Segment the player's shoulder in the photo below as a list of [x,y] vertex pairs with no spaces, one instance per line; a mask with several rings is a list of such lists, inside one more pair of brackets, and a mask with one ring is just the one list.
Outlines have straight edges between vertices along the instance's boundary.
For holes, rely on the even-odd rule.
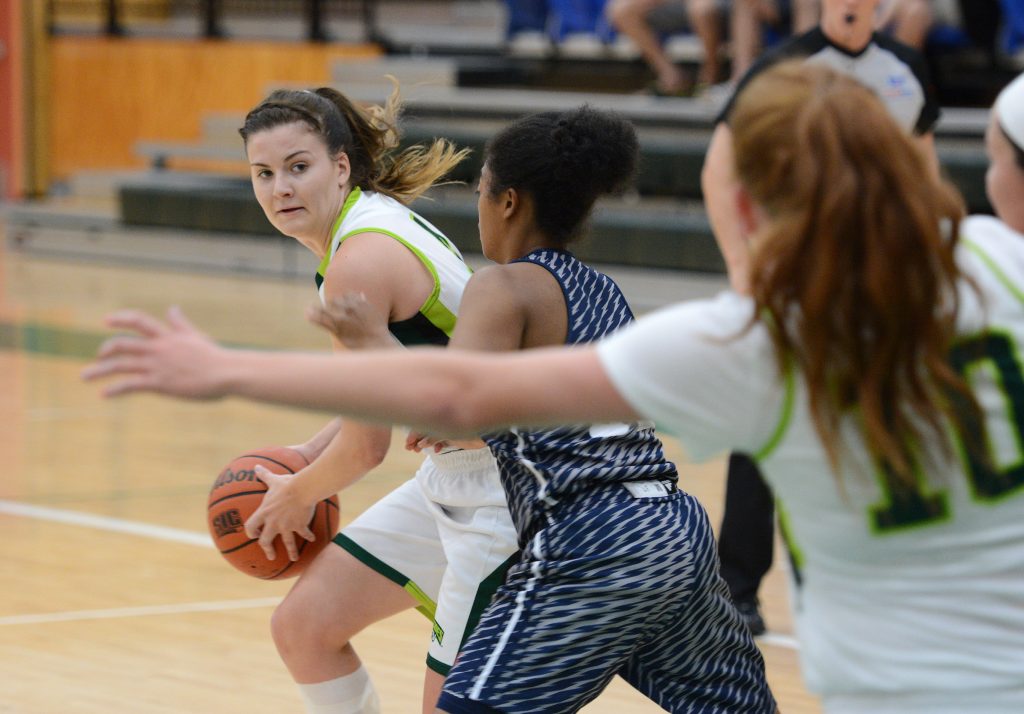
[[490,265],[475,271],[466,287],[467,294],[485,294],[519,302],[527,302],[553,283],[553,278],[546,268],[531,262],[513,262],[511,263]]
[[1016,231],[997,217],[985,215],[971,215],[962,220],[959,227],[960,248],[976,254],[980,252],[1003,257],[1024,255],[1024,234]]
[[961,240],[966,242],[967,247],[978,246],[986,247],[1006,253],[1019,253],[1024,251],[1024,234],[1017,232],[997,217],[986,215],[969,215],[961,221],[959,231]]
[[756,318],[756,305],[752,298],[727,290],[711,297],[683,302],[661,308],[641,318],[640,322],[645,323],[653,333],[665,335],[665,339],[678,339],[685,342],[693,340],[705,341],[711,344],[723,345],[737,341],[758,340],[764,337],[765,333]]
[[373,230],[366,230],[351,235],[339,245],[324,273],[325,286],[330,294],[340,290],[365,290],[370,287],[379,290],[387,286],[390,291],[396,294],[402,291],[417,278],[423,269],[417,257],[401,243],[389,235]]
[[977,215],[968,217],[961,222],[959,231],[960,239],[957,255],[958,264],[980,284],[997,283],[1015,287],[1018,292],[1024,292],[1024,235],[1016,231],[997,218],[990,216]]

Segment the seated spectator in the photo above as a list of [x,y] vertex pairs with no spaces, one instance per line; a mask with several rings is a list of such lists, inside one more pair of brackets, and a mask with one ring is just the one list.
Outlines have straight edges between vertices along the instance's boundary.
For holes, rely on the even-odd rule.
[[716,82],[720,73],[720,51],[722,36],[722,25],[717,0],[609,0],[606,10],[609,21],[616,30],[632,40],[655,75],[652,91],[657,95],[678,96],[692,93],[694,89],[686,74],[668,56],[662,44],[661,32],[679,27],[678,19],[685,13],[689,25],[700,39],[703,47],[703,55],[697,79],[697,88],[710,86]]
[[779,27],[787,9],[790,17],[792,34],[800,34],[814,27],[818,22],[819,0],[733,0],[730,16],[731,33],[731,66],[729,95],[738,80],[745,75],[763,49],[764,25]]
[[548,0],[506,0],[507,14],[507,35],[511,37],[521,33],[543,33],[547,29],[549,8]]
[[934,15],[930,0],[883,0],[879,8],[878,28],[890,34],[897,40],[920,51],[923,50],[930,30],[934,23]]

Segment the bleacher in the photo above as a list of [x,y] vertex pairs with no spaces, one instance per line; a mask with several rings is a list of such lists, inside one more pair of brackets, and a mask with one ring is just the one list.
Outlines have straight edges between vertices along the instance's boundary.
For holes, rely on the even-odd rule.
[[[462,250],[477,251],[476,206],[472,192],[485,142],[501,126],[524,113],[561,109],[585,102],[626,115],[637,125],[641,148],[640,169],[633,192],[619,199],[600,202],[588,238],[576,249],[585,258],[602,262],[688,270],[719,271],[723,266],[701,204],[700,173],[717,110],[714,105],[690,99],[668,99],[637,95],[597,94],[543,90],[458,87],[456,64],[447,60],[408,60],[387,58],[375,62],[337,63],[333,75],[334,82],[356,100],[382,102],[391,85],[382,79],[386,73],[404,77],[405,112],[402,124],[405,144],[420,143],[444,136],[474,152],[449,178],[465,185],[438,188],[415,208],[449,233]],[[204,140],[194,143],[143,142],[136,149],[150,160],[154,170],[138,180],[125,183],[120,190],[122,217],[127,225],[274,234],[257,205],[247,178],[204,179],[193,186],[175,179],[174,164],[182,159],[238,162],[244,166],[244,153],[237,131],[242,115],[217,115],[207,118]],[[942,167],[963,192],[973,212],[990,210],[983,188],[986,163],[981,143],[988,111],[969,109],[947,109],[937,129],[937,147]]]
[[[512,52],[506,43],[516,26],[509,24],[490,54],[466,51],[465,36],[484,37],[484,33],[464,33],[460,50],[441,55],[436,48],[398,52],[409,24],[385,17],[389,2],[381,2],[377,17],[395,53],[374,61],[336,62],[331,69],[331,82],[355,99],[380,103],[391,88],[383,76],[391,73],[401,80],[406,107],[401,126],[407,145],[443,136],[474,152],[450,177],[459,184],[436,188],[414,208],[447,232],[462,250],[478,251],[476,205],[472,189],[478,174],[484,142],[501,126],[518,115],[539,111],[563,109],[584,103],[621,112],[638,126],[642,158],[634,191],[599,204],[592,221],[590,235],[576,249],[585,260],[626,265],[717,272],[724,268],[701,204],[700,173],[718,106],[701,100],[657,97],[610,89],[637,72],[639,60],[617,55],[608,42],[596,54],[577,51],[541,56]],[[195,141],[143,140],[134,149],[150,164],[150,170],[117,178],[118,216],[105,229],[167,229],[186,232],[262,237],[277,236],[253,197],[238,129],[243,115],[211,113],[204,119],[201,137]],[[990,211],[984,191],[985,159],[982,140],[988,110],[969,107],[947,107],[936,131],[936,146],[942,168],[962,191],[972,212]],[[16,207],[8,211],[8,223],[21,227],[23,242],[30,243],[32,227],[44,219],[39,211]],[[562,26],[547,37],[566,40],[581,34],[578,25],[563,18]],[[558,87],[559,76],[588,75],[589,82],[577,81],[574,92]],[[438,24],[455,22],[460,9],[473,3],[445,2],[449,15]],[[421,41],[438,42],[442,30],[435,24],[432,31],[420,30]],[[486,3],[476,3],[478,12],[470,19],[479,31]],[[401,5],[422,22],[424,9]],[[606,68],[620,66],[619,76]],[[605,30],[589,28],[596,37]],[[328,24],[328,32],[344,31]],[[461,34],[449,25],[449,34]]]

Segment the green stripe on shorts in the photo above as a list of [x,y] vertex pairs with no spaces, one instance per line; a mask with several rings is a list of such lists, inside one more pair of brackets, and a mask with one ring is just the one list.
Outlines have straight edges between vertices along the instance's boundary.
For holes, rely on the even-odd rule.
[[377,573],[394,582],[407,591],[420,604],[416,609],[435,625],[436,603],[410,579],[367,551],[341,532],[334,537],[334,542]]

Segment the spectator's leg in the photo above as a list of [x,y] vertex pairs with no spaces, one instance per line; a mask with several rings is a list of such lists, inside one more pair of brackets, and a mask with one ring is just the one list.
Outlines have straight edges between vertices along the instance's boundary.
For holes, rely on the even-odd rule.
[[740,80],[754,62],[761,49],[761,29],[760,25],[761,5],[761,0],[733,0],[730,16],[731,28],[731,80],[734,84]]
[[984,51],[991,64],[995,64],[996,54],[996,46],[1001,19],[1001,13],[1000,0],[960,0],[958,4],[964,30],[973,44]]
[[884,24],[892,29],[893,36],[899,41],[918,50],[923,50],[928,33],[934,21],[932,10],[928,0],[893,0],[888,17]]
[[792,28],[793,35],[801,34],[810,30],[818,24],[820,17],[820,0],[790,0],[791,4]]
[[506,0],[508,12],[507,36],[512,36],[521,32],[542,32],[546,30],[548,12],[549,10],[547,0]]
[[687,7],[688,16],[691,26],[701,41],[704,54],[698,78],[698,82],[706,86],[710,86],[716,83],[721,73],[720,55],[722,34],[721,19],[716,0],[689,0]]
[[656,86],[662,94],[677,94],[685,88],[686,79],[680,68],[675,65],[664,51],[660,39],[648,23],[647,16],[651,10],[669,0],[610,0],[606,9],[608,19],[617,31],[627,36],[633,41],[656,76]]
[[[757,611],[757,596],[761,581],[771,567],[773,553],[774,507],[772,494],[762,478],[755,462],[744,454],[732,453],[729,460],[723,520],[719,534],[719,554],[721,562],[721,573],[729,588],[734,601],[744,614],[750,624],[753,619],[743,610],[752,608],[757,621],[761,619]],[[763,631],[763,621],[759,625]]]

